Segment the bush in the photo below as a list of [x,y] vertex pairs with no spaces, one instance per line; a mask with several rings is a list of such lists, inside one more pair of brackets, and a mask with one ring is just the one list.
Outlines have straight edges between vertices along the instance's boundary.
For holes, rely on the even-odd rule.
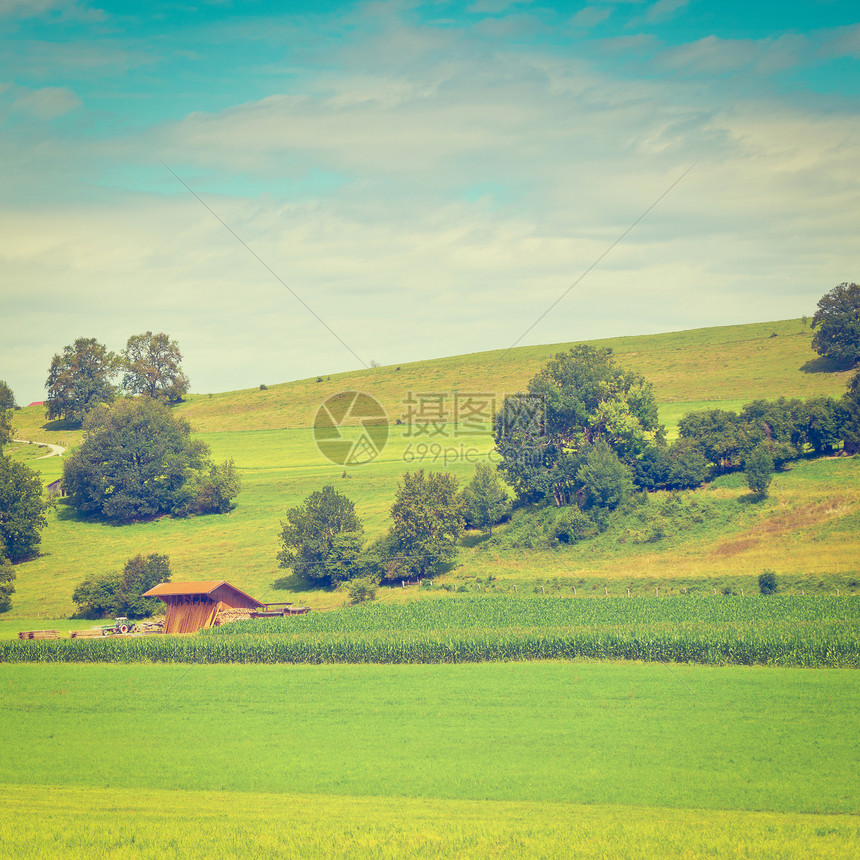
[[598,528],[594,521],[584,512],[575,506],[566,509],[557,517],[550,530],[550,536],[561,543],[571,543],[596,536],[598,532]]
[[366,601],[371,601],[375,599],[378,586],[378,582],[373,578],[369,576],[367,577],[362,577],[351,580],[348,585],[348,592],[351,604],[357,604]]
[[764,595],[772,595],[778,590],[776,574],[768,569],[759,575],[758,581],[760,593]]

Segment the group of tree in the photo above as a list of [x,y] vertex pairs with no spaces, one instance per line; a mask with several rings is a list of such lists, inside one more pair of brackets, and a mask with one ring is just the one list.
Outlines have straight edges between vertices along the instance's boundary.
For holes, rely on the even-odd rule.
[[12,410],[16,407],[14,395],[6,382],[0,380],[0,613],[10,609],[15,575],[12,563],[26,559],[37,551],[41,538],[40,532],[47,522],[44,514],[49,505],[42,497],[42,484],[39,475],[25,465],[7,456],[3,449],[11,437],[11,422]]
[[73,592],[72,599],[78,606],[77,616],[87,618],[99,618],[123,616],[130,618],[141,618],[151,616],[160,606],[158,599],[141,597],[144,593],[159,584],[170,581],[169,556],[160,554],[138,555],[127,561],[122,571],[112,572],[88,578],[79,584]]
[[[172,341],[167,334],[147,332],[129,337],[125,350],[118,354],[111,352],[94,338],[79,338],[64,348],[62,353],[53,355],[46,382],[46,414],[49,419],[61,419],[71,424],[81,424],[87,415],[100,405],[113,403],[120,391],[133,395],[142,395],[168,403],[180,402],[187,392],[189,383],[181,368],[182,355],[176,341]],[[121,384],[117,385],[114,380],[123,373]]]
[[363,527],[351,499],[328,486],[312,493],[299,505],[289,509],[282,525],[279,564],[304,578],[326,584],[362,580],[368,592],[379,581],[431,577],[446,569],[453,562],[459,540],[467,526],[488,530],[510,511],[510,498],[491,466],[482,464],[478,466],[471,482],[460,492],[456,475],[444,472],[425,474],[424,470],[406,473],[401,478],[390,513],[392,524],[386,532],[374,541],[365,544]]
[[240,481],[232,459],[217,466],[210,461],[208,445],[192,438],[189,424],[157,400],[125,398],[109,406],[103,404],[88,414],[84,422],[84,442],[64,460],[63,486],[69,504],[83,514],[94,514],[116,522],[131,522],[167,514],[175,516],[227,512],[240,489]]

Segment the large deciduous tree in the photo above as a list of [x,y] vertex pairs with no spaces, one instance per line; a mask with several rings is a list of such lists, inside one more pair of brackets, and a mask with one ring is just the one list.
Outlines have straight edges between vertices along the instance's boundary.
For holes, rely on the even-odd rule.
[[182,356],[177,342],[162,332],[154,334],[150,331],[130,337],[122,354],[122,361],[125,372],[123,379],[123,388],[133,394],[140,394],[171,403],[179,402],[188,391],[189,381],[181,369]]
[[360,575],[359,562],[363,540],[363,527],[355,512],[354,503],[346,496],[337,492],[330,486],[325,486],[322,490],[311,493],[300,505],[286,510],[286,521],[282,521],[281,544],[277,559],[281,567],[291,569],[299,576],[329,584],[345,581]]
[[497,450],[501,457],[499,468],[522,498],[552,499],[557,505],[570,504],[583,490],[576,477],[594,445],[603,442],[626,464],[631,465],[651,443],[662,442],[663,434],[651,385],[641,375],[615,365],[611,349],[579,344],[568,352],[557,354],[528,384],[528,394],[507,398],[495,420],[494,433]]
[[464,524],[461,501],[458,495],[458,483],[455,475],[445,472],[424,474],[424,470],[403,474],[391,511],[393,525],[386,539],[389,556],[383,566],[387,578],[423,577],[436,575],[455,558],[458,541],[463,532]]
[[112,381],[119,367],[119,358],[102,344],[92,338],[78,338],[73,345],[65,346],[62,354],[55,354],[51,362],[46,382],[47,394],[47,418],[52,419],[63,419],[71,423],[80,424],[88,414],[100,405],[113,402],[115,398],[115,389]]
[[42,497],[42,484],[38,473],[0,453],[0,557],[6,556],[13,561],[17,561],[35,553],[41,540],[40,531],[46,524],[44,513],[48,506]]
[[[65,460],[63,484],[70,504],[82,513],[95,514],[121,522],[145,519],[164,514],[181,515],[210,512],[196,495],[200,487],[205,487],[211,475],[212,465],[208,458],[208,446],[192,439],[188,422],[174,416],[167,407],[156,401],[144,398],[139,400],[121,400],[111,407],[103,406],[88,416],[84,425],[85,439],[82,445]],[[228,498],[238,492],[238,485],[227,491]],[[231,464],[226,463],[221,469],[233,471]]]
[[813,337],[812,346],[820,355],[829,359],[839,366],[849,367],[860,361],[860,286],[855,283],[840,283],[818,301],[818,308],[813,317],[812,326],[817,329]]

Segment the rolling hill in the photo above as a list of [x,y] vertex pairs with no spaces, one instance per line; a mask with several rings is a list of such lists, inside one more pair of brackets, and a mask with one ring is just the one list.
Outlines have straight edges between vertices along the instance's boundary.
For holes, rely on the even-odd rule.
[[[409,393],[443,395],[449,404],[459,392],[501,396],[521,390],[545,361],[573,344],[555,344],[465,355],[351,372],[231,392],[192,395],[177,408],[218,460],[234,457],[245,486],[231,514],[114,526],[81,518],[63,503],[50,513],[39,558],[19,565],[11,617],[64,617],[74,610],[70,593],[85,576],[118,568],[137,552],[169,553],[175,579],[225,579],[265,601],[294,599],[316,607],[341,603],[342,595],[308,588],[276,565],[279,523],[285,509],[328,482],[354,499],[370,537],[384,529],[399,475],[411,468],[446,469],[468,479],[476,459],[485,458],[493,445],[487,433],[458,438],[449,427],[431,440],[408,436]],[[698,492],[707,500],[707,521],[656,542],[601,540],[563,548],[521,547],[500,528],[498,541],[467,540],[450,582],[472,584],[480,578],[535,587],[579,582],[597,590],[599,584],[655,580],[677,590],[694,581],[752,583],[764,567],[776,569],[799,587],[808,581],[822,588],[837,582],[850,589],[857,574],[860,465],[855,457],[803,462],[776,478],[770,500],[754,507],[745,501],[745,487],[731,475]],[[670,435],[683,413],[710,406],[736,408],[750,399],[841,394],[850,374],[830,372],[811,350],[811,330],[800,319],[595,341],[591,343],[613,347],[619,362],[651,379]],[[367,392],[383,405],[392,428],[385,451],[369,465],[344,468],[327,461],[315,447],[310,427],[321,402],[344,389]],[[39,406],[14,413],[19,438],[75,445],[82,435],[46,421]],[[40,470],[46,483],[62,474],[60,458],[35,459],[45,451],[13,444],[13,455]]]

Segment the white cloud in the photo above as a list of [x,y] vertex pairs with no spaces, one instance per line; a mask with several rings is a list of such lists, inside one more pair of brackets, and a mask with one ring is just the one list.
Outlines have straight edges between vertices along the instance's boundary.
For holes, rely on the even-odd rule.
[[47,87],[39,89],[27,91],[15,99],[12,106],[14,110],[24,112],[37,119],[48,120],[64,115],[80,107],[82,103],[76,93],[66,87]]
[[52,12],[53,19],[59,22],[74,20],[95,22],[105,20],[106,16],[103,10],[89,7],[70,0],[0,0],[0,17],[19,18],[31,18],[43,16]]
[[604,7],[586,6],[571,17],[570,24],[575,28],[590,28],[595,26],[605,20],[611,15],[612,9]]
[[654,5],[650,7],[646,14],[646,18],[650,22],[665,20],[673,16],[678,10],[687,6],[690,0],[659,0]]
[[[3,142],[0,157],[20,178],[25,202],[0,209],[0,263],[9,310],[0,321],[4,372],[25,400],[38,399],[50,355],[80,335],[99,337],[115,349],[138,330],[166,330],[180,341],[195,390],[217,390],[333,372],[353,366],[353,359],[215,219],[156,163],[161,157],[362,356],[388,363],[507,346],[694,161],[698,165],[527,338],[533,343],[802,315],[835,283],[852,279],[860,246],[856,226],[860,203],[860,116],[720,93],[689,72],[765,69],[812,49],[788,38],[748,42],[708,40],[664,53],[661,61],[681,72],[670,80],[613,78],[578,58],[547,51],[508,50],[458,32],[429,32],[392,24],[322,61],[291,90],[132,134],[87,142],[43,138],[26,148]],[[144,167],[164,175],[159,194],[90,187],[86,202],[57,203],[55,189],[106,170],[135,176]],[[319,194],[291,191],[311,171],[329,171],[339,182]],[[229,181],[231,196],[215,191]]]
[[751,40],[726,40],[713,36],[665,50],[659,59],[660,66],[667,69],[683,69],[705,75],[719,74],[747,69],[763,74],[772,74],[795,66],[811,54],[809,39],[800,35],[784,35],[773,39]]

